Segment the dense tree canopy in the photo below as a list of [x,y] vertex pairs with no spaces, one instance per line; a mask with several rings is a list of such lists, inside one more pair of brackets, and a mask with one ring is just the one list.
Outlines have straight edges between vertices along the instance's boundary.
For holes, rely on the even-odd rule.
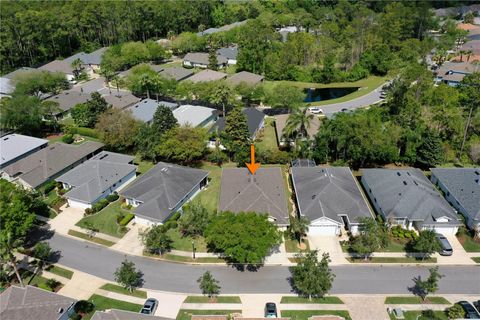
[[102,141],[109,149],[121,152],[127,152],[133,150],[136,140],[135,140],[139,130],[141,123],[133,117],[131,113],[114,108],[111,108],[99,115],[95,128],[99,134]]
[[77,126],[93,128],[95,125],[99,116],[108,109],[108,105],[104,98],[97,92],[93,92],[91,95],[91,99],[84,103],[76,105],[71,111],[71,115]]

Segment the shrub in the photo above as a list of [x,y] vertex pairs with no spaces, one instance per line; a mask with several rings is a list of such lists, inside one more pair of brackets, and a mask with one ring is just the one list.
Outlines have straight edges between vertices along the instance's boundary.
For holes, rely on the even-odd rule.
[[92,209],[90,208],[86,208],[84,212],[85,217],[86,216],[90,215],[94,213]]
[[81,127],[72,126],[67,129],[69,134],[78,134],[89,137],[99,139],[99,133],[94,129],[82,127]]
[[128,214],[124,215],[122,219],[118,222],[120,226],[125,226],[134,218],[134,214],[130,213],[126,213]]
[[108,202],[113,202],[119,199],[119,195],[115,193],[111,194],[106,197],[106,199]]
[[106,199],[102,199],[100,200],[92,206],[93,213],[101,211],[102,209],[106,207],[109,203]]
[[44,186],[43,189],[44,190],[44,194],[48,194],[49,193],[57,187],[57,182],[52,180],[52,181],[47,182]]
[[72,134],[66,134],[61,138],[62,142],[63,142],[67,144],[70,144],[74,142],[74,139]]
[[81,300],[77,302],[74,307],[74,311],[77,313],[85,314],[93,311],[95,306],[94,305],[94,304],[88,301],[84,300]]
[[54,291],[54,289],[58,287],[61,283],[58,281],[54,279],[49,279],[46,281],[46,285],[52,290],[50,291]]
[[59,189],[58,192],[59,195],[64,195],[68,190],[61,188],[63,189]]
[[58,196],[56,196],[51,202],[50,204],[51,206],[55,206],[64,201],[62,197]]
[[164,225],[164,226],[167,230],[170,229],[174,229],[178,227],[178,225],[177,221],[173,220],[171,220],[167,221]]
[[177,221],[180,217],[181,213],[180,212],[176,212],[167,220],[170,221]]

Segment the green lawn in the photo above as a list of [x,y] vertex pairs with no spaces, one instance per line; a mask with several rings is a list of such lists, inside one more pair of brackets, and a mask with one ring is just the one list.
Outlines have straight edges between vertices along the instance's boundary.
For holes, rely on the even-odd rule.
[[480,257],[472,257],[471,259],[475,262],[479,264],[480,264]]
[[[431,318],[422,316],[421,317],[422,311],[407,311],[405,312],[404,313],[404,320],[431,320]],[[436,319],[443,320],[448,320],[448,318],[445,313],[446,312],[440,311],[434,311],[434,313],[436,317]],[[393,314],[389,314],[391,320],[395,320],[397,319]]]
[[89,216],[82,218],[76,225],[83,228],[89,229],[89,224],[93,225],[98,231],[98,232],[102,233],[119,238],[123,237],[128,230],[125,228],[121,228],[117,223],[117,215],[121,212],[125,214],[130,212],[121,208],[121,199],[111,203],[106,207],[99,212]]
[[101,238],[95,237],[90,237],[88,234],[80,232],[73,230],[69,230],[68,233],[69,235],[73,236],[86,240],[102,245],[109,247],[115,244],[115,243]]
[[135,157],[134,162],[135,165],[137,165],[137,171],[139,174],[143,174],[154,166],[153,162],[146,160],[142,160],[140,155],[138,153]]
[[193,237],[182,237],[180,231],[177,229],[168,229],[167,233],[173,241],[173,249],[183,251],[187,251],[192,252],[192,240],[194,243],[196,252],[207,252],[207,246],[205,241],[203,237],[191,238]]
[[141,305],[123,301],[113,299],[98,295],[94,294],[87,300],[95,304],[95,310],[83,317],[82,320],[89,320],[97,310],[102,311],[109,309],[116,309],[135,312],[139,312],[143,306]]
[[[402,242],[398,240],[394,239],[391,239],[387,247],[379,251],[380,252],[405,252],[405,248],[406,242]],[[350,245],[351,244],[347,243],[341,245],[343,252],[351,252]]]
[[163,260],[182,263],[222,263],[226,262],[223,259],[211,257],[198,257],[195,259],[192,257],[181,256],[167,253],[162,256],[150,254],[151,253],[144,252],[143,255],[158,258],[158,259]]
[[471,235],[466,233],[458,233],[457,237],[459,241],[467,252],[480,252],[480,241],[475,241]]
[[346,259],[353,263],[436,263],[438,259],[434,258],[426,259],[425,260],[417,259],[413,257],[373,257],[366,261],[362,258],[350,258]]
[[229,65],[228,67],[223,70],[220,71],[223,72],[224,72],[230,75],[235,74],[236,72],[236,65]]
[[[19,273],[22,279],[24,285],[29,285],[41,288],[48,291],[54,291],[49,287],[48,287],[46,283],[49,279],[33,273],[31,271],[24,269],[20,269]],[[13,281],[13,283],[18,283],[17,280],[16,276],[14,276]],[[62,286],[61,282],[60,284],[60,288]]]
[[442,297],[428,297],[426,302],[423,302],[421,298],[416,296],[393,296],[391,297],[387,297],[385,300],[385,304],[421,304],[425,303],[432,304],[451,304],[448,300]]
[[343,304],[343,302],[340,298],[333,296],[326,296],[322,298],[312,298],[310,301],[308,298],[291,296],[283,296],[281,299],[280,303],[283,304]]
[[255,142],[255,144],[259,149],[264,150],[278,150],[276,134],[274,124],[274,119],[272,118],[265,118],[265,122],[263,131],[262,132],[257,138]]
[[306,245],[307,246],[303,249],[300,249],[298,245],[298,241],[289,239],[290,238],[285,238],[284,244],[285,243],[286,252],[299,252],[309,250],[309,243],[307,239],[303,239],[302,243]]
[[102,286],[99,288],[108,291],[115,292],[121,294],[132,296],[140,298],[147,298],[147,292],[142,290],[133,290],[133,292],[131,292],[123,287],[113,284],[108,283]]
[[241,313],[241,310],[198,310],[180,309],[177,315],[176,320],[190,320],[192,315],[229,315],[235,313]]
[[45,270],[47,271],[57,275],[65,278],[70,279],[73,277],[74,272],[70,270],[65,269],[58,266],[52,265]]
[[214,298],[210,298],[207,296],[189,296],[185,299],[184,303],[241,303],[241,301],[240,297],[236,296],[218,296]]
[[201,203],[208,209],[212,211],[217,210],[218,206],[219,197],[222,171],[221,167],[209,163],[205,163],[201,168],[210,172],[209,176],[209,180],[207,188],[201,191],[193,200],[195,202]]
[[290,320],[308,320],[308,318],[318,315],[334,315],[343,317],[347,320],[351,320],[351,318],[347,310],[287,310],[285,311],[281,311],[281,316],[284,317],[288,317],[292,319]]

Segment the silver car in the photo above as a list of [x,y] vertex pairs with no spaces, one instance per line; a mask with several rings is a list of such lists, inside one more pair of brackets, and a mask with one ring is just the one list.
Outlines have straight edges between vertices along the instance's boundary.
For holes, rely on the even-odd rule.
[[153,298],[148,298],[150,299],[147,299],[143,307],[140,312],[141,313],[143,314],[154,315],[158,305],[158,301],[157,300]]
[[439,251],[439,254],[443,256],[451,256],[453,253],[453,249],[447,238],[441,234],[437,234],[436,237],[440,244],[441,248]]

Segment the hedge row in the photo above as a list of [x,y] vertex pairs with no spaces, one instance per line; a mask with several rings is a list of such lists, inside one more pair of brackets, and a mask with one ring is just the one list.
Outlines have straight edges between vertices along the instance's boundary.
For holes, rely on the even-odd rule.
[[99,133],[94,129],[82,127],[69,126],[67,130],[69,134],[78,134],[89,137],[99,139]]
[[121,226],[125,226],[134,218],[134,214],[130,213],[125,214],[127,215],[119,214],[119,217],[117,219],[119,225]]
[[90,208],[85,209],[85,215],[90,215],[96,213],[100,211],[104,208],[110,203],[116,201],[119,197],[119,195],[117,194],[111,194],[105,198],[100,200],[96,203]]

